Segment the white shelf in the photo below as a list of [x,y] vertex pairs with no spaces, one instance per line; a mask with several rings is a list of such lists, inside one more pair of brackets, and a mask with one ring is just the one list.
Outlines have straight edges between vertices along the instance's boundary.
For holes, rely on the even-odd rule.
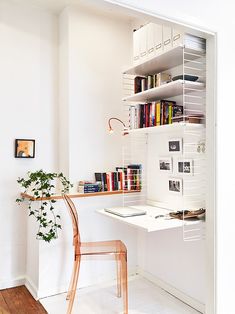
[[163,208],[151,206],[145,205],[147,206],[143,206],[137,205],[139,206],[132,206],[132,207],[146,210],[147,214],[139,216],[122,218],[122,217],[107,212],[103,209],[97,211],[98,213],[104,215],[108,217],[116,220],[122,223],[124,223],[136,228],[139,228],[148,232],[152,232],[170,229],[181,228],[183,227],[183,224],[187,225],[193,225],[202,223],[201,219],[196,221],[190,220],[184,221],[176,219],[170,219],[160,218],[156,219],[155,216],[160,215],[165,215],[169,214],[170,210],[167,210]]
[[176,80],[158,87],[152,88],[139,93],[134,94],[130,96],[123,98],[123,101],[138,102],[145,102],[163,99],[165,99],[179,95],[183,94],[183,87],[185,87],[186,88],[185,93],[188,93],[193,92],[188,89],[200,90],[204,88],[204,83],[199,82],[195,82],[183,80]]
[[145,134],[154,133],[174,132],[182,130],[183,131],[195,131],[202,130],[205,128],[204,124],[188,123],[182,122],[178,122],[180,123],[175,123],[171,124],[163,125],[152,127],[143,128],[133,129],[128,130],[128,133],[132,134],[133,133],[141,133]]
[[[183,64],[183,46],[176,46],[170,50],[162,53],[138,65],[129,68],[123,72],[124,74],[139,75],[144,75],[142,76],[148,75],[155,74],[163,71],[177,66]],[[186,48],[186,52],[191,52],[195,54],[190,56],[190,60],[193,60],[198,58],[204,54],[204,51],[199,51],[192,49]]]

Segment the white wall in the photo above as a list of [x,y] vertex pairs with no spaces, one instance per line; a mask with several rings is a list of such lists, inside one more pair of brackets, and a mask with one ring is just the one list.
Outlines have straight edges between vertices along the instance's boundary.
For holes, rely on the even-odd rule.
[[[206,158],[205,154],[197,152],[197,148],[200,141],[205,140],[205,131],[203,128],[196,130],[186,128],[185,130],[176,130],[173,132],[157,134],[149,134],[148,139],[148,199],[154,201],[163,202],[171,208],[176,210],[179,208],[192,209],[203,207],[205,207],[205,202],[206,196],[205,194],[206,182],[205,178],[206,174],[206,170],[205,166]],[[183,159],[192,161],[192,174],[186,174],[178,173],[178,161]],[[182,180],[181,193],[169,192],[169,178],[177,178]],[[182,147],[180,152],[176,152],[170,153],[168,147],[168,141],[173,139],[181,139]],[[172,163],[171,172],[163,171],[159,170],[159,158],[170,158]]]
[[[61,154],[60,165],[67,173],[71,181],[75,183],[74,190],[76,192],[78,180],[90,179],[94,180],[94,172],[114,170],[114,167],[121,164],[121,139],[120,134],[109,135],[106,126],[109,117],[114,116],[121,117],[122,111],[121,101],[122,85],[121,67],[125,64],[129,64],[131,56],[131,33],[129,23],[105,16],[72,7],[64,10],[59,19],[60,29],[59,53],[60,85],[59,99],[60,103],[60,148]],[[40,242],[38,250],[39,254],[38,283],[33,282],[34,294],[39,298],[67,290],[71,273],[73,258],[72,237],[71,233],[72,229],[69,216],[66,212],[64,204],[60,202],[57,206],[61,212],[63,229],[58,240],[48,245]],[[96,213],[97,209],[123,204],[121,195],[111,197],[96,197],[80,199],[73,199],[79,211],[79,215],[82,241],[92,241],[120,239],[126,243],[128,250],[128,259],[129,273],[135,273],[137,261],[137,243],[136,230],[115,222]],[[85,286],[112,279],[116,277],[115,263],[94,261],[83,261],[81,267],[79,282],[79,287]],[[31,264],[35,264],[35,259],[31,258]],[[50,273],[50,280],[47,278]]]
[[[121,138],[117,133],[112,136],[108,133],[108,127],[107,122],[110,117],[122,117],[123,111],[121,98],[122,92],[122,77],[121,68],[125,65],[130,63],[132,45],[131,41],[132,35],[130,24],[121,20],[94,12],[88,12],[80,8],[70,7],[69,32],[69,130],[70,158],[69,162],[70,172],[70,176],[73,181],[88,179],[94,179],[94,172],[104,171],[113,171],[114,167],[121,164]],[[120,126],[115,121],[113,125]]]
[[[0,65],[0,79],[1,91],[0,96],[1,110],[0,125],[1,157],[0,170],[1,174],[0,183],[1,187],[0,198],[0,257],[0,288],[9,287],[16,284],[22,283],[22,279],[25,275],[26,259],[26,229],[27,215],[25,209],[16,205],[15,200],[20,191],[16,181],[19,176],[24,176],[27,171],[43,168],[49,170],[55,170],[57,162],[57,139],[56,132],[57,124],[56,117],[57,67],[57,20],[55,16],[18,5],[14,5],[9,1],[0,1],[0,48],[1,52]],[[14,159],[14,138],[36,138],[36,159]]]

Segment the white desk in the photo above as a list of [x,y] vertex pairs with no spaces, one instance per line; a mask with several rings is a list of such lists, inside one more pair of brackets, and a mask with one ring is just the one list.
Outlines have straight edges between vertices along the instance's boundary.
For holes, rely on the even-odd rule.
[[192,221],[186,220],[188,221],[184,221],[177,219],[167,219],[163,217],[155,219],[155,216],[160,215],[164,215],[169,214],[170,210],[158,207],[146,205],[140,205],[136,206],[131,207],[142,209],[148,213],[145,215],[124,218],[107,212],[103,209],[97,211],[98,213],[119,221],[125,223],[134,227],[143,229],[148,232],[152,232],[157,231],[169,229],[178,228],[183,226],[183,224],[187,226],[198,224],[202,222],[201,220]]

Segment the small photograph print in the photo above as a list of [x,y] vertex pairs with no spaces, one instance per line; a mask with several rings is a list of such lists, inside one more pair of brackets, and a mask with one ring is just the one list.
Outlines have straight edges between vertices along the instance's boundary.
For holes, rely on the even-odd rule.
[[182,179],[178,179],[173,178],[169,179],[169,192],[175,193],[176,194],[180,194],[178,195],[182,194]]
[[180,159],[182,160],[178,160],[178,164],[177,169],[178,173],[181,174],[193,175],[193,160],[191,159]]
[[182,138],[177,138],[179,139],[170,139],[168,142],[168,146],[169,152],[174,153],[174,152],[178,153],[182,153]]
[[15,158],[34,158],[35,156],[35,140],[33,139],[16,139],[15,142]]
[[160,171],[166,172],[170,172],[171,174],[172,170],[172,158],[166,157],[160,157],[159,160],[159,167]]

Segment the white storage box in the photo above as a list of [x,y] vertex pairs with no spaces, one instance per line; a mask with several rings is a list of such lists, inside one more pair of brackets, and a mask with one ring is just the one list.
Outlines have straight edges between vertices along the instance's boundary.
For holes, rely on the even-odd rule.
[[171,49],[172,47],[172,28],[167,26],[163,25],[163,51],[167,51]]
[[134,65],[138,65],[140,62],[140,30],[137,30],[133,32],[133,61]]
[[163,26],[154,23],[150,23],[146,25],[147,29],[147,49],[148,57],[149,59],[156,55],[161,53],[163,49],[162,27]]

